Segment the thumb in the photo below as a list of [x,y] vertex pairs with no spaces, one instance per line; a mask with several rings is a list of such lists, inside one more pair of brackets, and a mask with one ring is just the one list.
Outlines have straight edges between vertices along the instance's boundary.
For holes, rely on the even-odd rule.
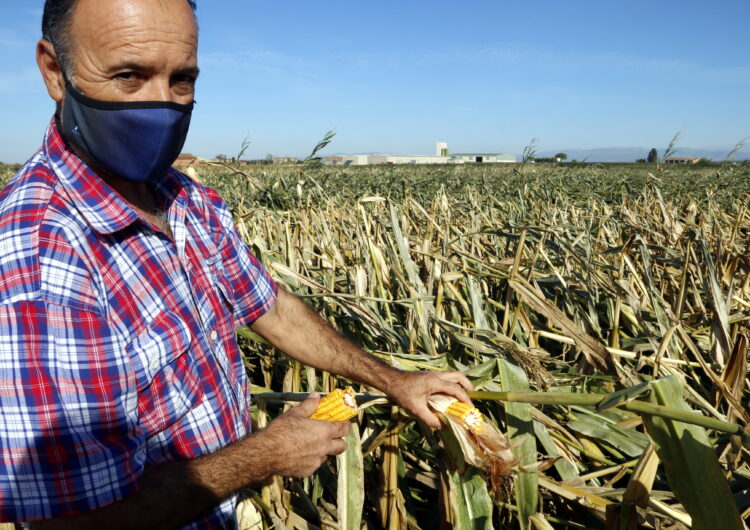
[[321,398],[319,393],[313,392],[299,405],[290,412],[293,412],[296,416],[308,418],[314,413],[319,403]]

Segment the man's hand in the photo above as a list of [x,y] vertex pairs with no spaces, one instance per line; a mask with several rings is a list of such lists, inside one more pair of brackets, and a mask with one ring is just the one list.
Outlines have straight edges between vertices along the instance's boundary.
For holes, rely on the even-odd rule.
[[471,403],[466,393],[473,386],[461,372],[403,372],[366,353],[337,332],[324,320],[295,296],[280,288],[277,300],[272,308],[252,324],[251,328],[293,358],[306,364],[365,384],[383,391],[400,406],[408,410],[432,428],[441,427],[440,419],[428,408],[427,400],[432,394],[441,393],[453,396],[467,404]]
[[387,395],[396,403],[409,411],[432,428],[441,428],[441,422],[439,418],[430,408],[427,401],[432,394],[444,394],[452,396],[465,403],[471,404],[467,391],[473,390],[472,383],[460,372],[453,372],[400,372],[393,380],[386,390]]
[[321,466],[328,456],[344,452],[346,445],[341,438],[349,432],[350,424],[343,422],[328,422],[309,419],[321,398],[316,394],[270,423],[267,428],[219,451],[196,459],[168,463],[146,468],[141,478],[139,491],[129,497],[94,511],[71,517],[35,523],[33,527],[45,530],[97,530],[103,528],[115,530],[176,528],[188,523],[215,506],[229,495],[243,487],[262,481],[270,476],[307,477]]
[[320,400],[320,395],[316,393],[311,395],[302,403],[271,422],[266,429],[259,432],[259,436],[273,441],[276,464],[276,473],[282,476],[303,478],[312,475],[326,460],[328,456],[343,453],[347,447],[343,439],[349,432],[351,427],[349,422],[332,422],[308,419],[314,412]]

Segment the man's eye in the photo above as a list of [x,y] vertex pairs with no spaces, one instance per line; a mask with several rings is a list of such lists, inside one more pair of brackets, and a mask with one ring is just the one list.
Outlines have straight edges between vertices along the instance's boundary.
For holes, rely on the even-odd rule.
[[137,77],[135,72],[123,72],[116,74],[115,78],[126,80],[133,80]]
[[181,75],[175,77],[174,81],[179,84],[185,84],[194,85],[196,81],[196,77],[195,76],[187,75]]

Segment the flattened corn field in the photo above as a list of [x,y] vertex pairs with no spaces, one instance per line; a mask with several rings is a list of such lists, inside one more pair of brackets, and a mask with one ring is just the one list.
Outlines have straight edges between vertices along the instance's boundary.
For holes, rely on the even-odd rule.
[[[275,480],[249,491],[241,509],[245,528],[608,528],[743,528],[750,511],[750,455],[744,430],[748,422],[748,345],[750,330],[750,165],[698,167],[538,165],[519,166],[245,167],[197,167],[201,182],[217,189],[229,203],[243,238],[281,284],[317,308],[332,324],[372,354],[406,370],[463,370],[475,384],[474,404],[509,437],[517,462],[512,476],[496,479],[468,465],[450,430],[434,432],[398,410],[382,403],[359,412],[346,455],[329,461],[311,480]],[[237,331],[256,393],[254,416],[261,427],[303,393],[330,390],[352,384],[286,359],[244,328]],[[354,386],[361,395],[373,390]]]

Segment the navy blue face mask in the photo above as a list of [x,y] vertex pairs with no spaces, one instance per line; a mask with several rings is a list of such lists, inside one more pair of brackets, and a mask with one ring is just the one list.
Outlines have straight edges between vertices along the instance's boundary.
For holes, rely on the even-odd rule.
[[183,105],[170,102],[103,102],[86,97],[68,83],[63,105],[61,121],[58,125],[63,138],[98,169],[102,169],[115,176],[133,182],[144,183],[161,179],[180,154],[188,132],[194,103]]

